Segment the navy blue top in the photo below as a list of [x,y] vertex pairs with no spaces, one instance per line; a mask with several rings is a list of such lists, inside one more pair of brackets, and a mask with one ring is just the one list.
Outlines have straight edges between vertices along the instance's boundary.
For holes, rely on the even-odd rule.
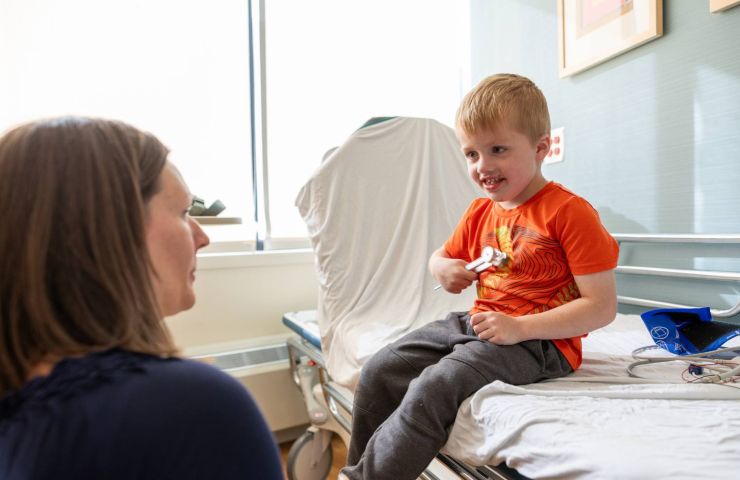
[[9,393],[0,399],[0,480],[81,479],[239,479],[282,480],[281,464],[274,439],[252,398],[239,382],[213,367],[190,360],[162,358],[115,349],[109,351],[61,361],[48,376],[35,378],[18,391]]

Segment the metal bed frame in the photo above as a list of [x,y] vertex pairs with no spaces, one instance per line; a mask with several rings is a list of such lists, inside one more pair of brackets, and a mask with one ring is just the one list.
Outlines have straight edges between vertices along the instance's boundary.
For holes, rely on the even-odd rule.
[[[288,480],[316,480],[325,478],[331,463],[331,436],[336,432],[348,446],[351,427],[351,393],[331,380],[324,363],[320,348],[304,338],[296,336],[287,340],[290,365],[294,380],[303,393],[312,423],[305,434],[294,443],[288,458]],[[436,480],[462,478],[468,480],[519,480],[527,478],[504,465],[473,467],[440,453],[419,479]],[[740,285],[740,273],[692,269],[683,269],[642,266],[620,265],[615,269],[618,275],[709,281]],[[625,244],[674,244],[695,245],[722,244],[740,246],[740,234],[721,234],[717,235],[697,234],[613,234],[621,248]],[[625,305],[646,308],[689,308],[693,306],[628,296],[618,295],[618,303]],[[723,318],[732,317],[740,312],[740,299],[735,305],[727,309],[710,308],[712,316]],[[292,312],[285,316],[296,314]]]
[[[740,245],[740,234],[719,234],[715,235],[703,234],[616,234],[612,236],[619,242],[620,246],[624,243],[695,244],[721,244]],[[696,280],[705,280],[740,283],[740,273],[702,270],[694,270],[632,266],[618,266],[616,272],[622,274],[677,278]],[[650,308],[690,308],[691,306],[675,303],[671,303],[640,298],[623,296],[617,296],[619,303]],[[740,313],[740,300],[733,307],[723,310],[711,308],[710,311],[714,317],[727,318]]]

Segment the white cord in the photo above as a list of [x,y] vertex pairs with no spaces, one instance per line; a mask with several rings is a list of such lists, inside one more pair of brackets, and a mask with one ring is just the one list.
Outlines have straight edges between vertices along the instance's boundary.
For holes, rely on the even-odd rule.
[[[719,358],[712,358],[719,354],[730,352],[734,352],[740,354],[740,346],[722,348],[715,350],[689,355],[659,356],[651,356],[641,355],[645,351],[657,349],[663,350],[656,345],[651,345],[636,349],[632,352],[632,356],[636,361],[632,362],[627,368],[627,372],[631,377],[638,378],[646,378],[635,373],[635,369],[640,366],[668,362],[681,361],[689,364],[693,364],[717,373],[696,378],[697,383],[718,383],[726,385],[726,382],[732,382],[734,377],[740,375],[740,365],[734,362]],[[717,365],[723,365],[734,366],[728,370],[725,368],[717,368]],[[701,362],[709,363],[709,365],[702,365]]]
[[638,360],[669,361],[688,359],[703,359],[723,353],[730,352],[736,352],[740,356],[740,346],[727,347],[714,350],[708,352],[704,352],[696,354],[684,355],[678,355],[659,357],[654,357],[639,355],[643,352],[649,350],[656,350],[666,351],[656,345],[650,345],[648,346],[642,347],[635,349],[632,353],[632,357]]

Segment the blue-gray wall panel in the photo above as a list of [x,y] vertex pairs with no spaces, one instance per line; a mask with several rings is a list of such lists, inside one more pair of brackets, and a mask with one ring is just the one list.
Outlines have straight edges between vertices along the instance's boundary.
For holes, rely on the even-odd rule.
[[[558,36],[556,0],[471,0],[472,81],[476,82],[492,73],[511,72],[528,76],[538,84],[548,98],[553,127],[565,126],[565,162],[544,166],[545,175],[586,197],[597,209],[612,233],[740,233],[740,42],[740,7],[710,15],[708,0],[664,0],[664,36],[573,76],[561,79],[558,74]],[[737,287],[667,286],[659,281],[646,279],[635,283],[634,290],[676,301],[687,299],[723,308],[737,300]],[[740,271],[740,251],[735,247],[707,256],[695,249],[688,260],[681,249],[664,247],[650,250],[651,260],[659,266]],[[631,288],[620,278],[621,290]]]

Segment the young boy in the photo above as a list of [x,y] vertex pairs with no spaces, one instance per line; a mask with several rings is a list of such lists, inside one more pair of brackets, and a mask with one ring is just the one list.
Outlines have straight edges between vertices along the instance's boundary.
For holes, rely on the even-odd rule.
[[[459,293],[477,280],[477,298],[470,312],[457,312],[412,332],[380,351],[364,366],[355,395],[351,443],[348,454],[348,466],[341,471],[348,479],[395,480],[415,480],[445,443],[461,402],[485,385],[497,380],[517,385],[563,376],[580,367],[582,335],[610,323],[616,314],[616,291],[613,270],[617,265],[618,245],[605,229],[591,205],[562,186],[544,179],[540,169],[551,145],[549,113],[543,93],[529,80],[518,75],[504,74],[488,77],[465,96],[457,113],[456,128],[471,178],[488,196],[473,201],[446,243],[431,255],[428,268],[447,292]],[[506,261],[479,274],[465,269],[465,265],[480,256],[484,247],[492,247],[508,255]]]

